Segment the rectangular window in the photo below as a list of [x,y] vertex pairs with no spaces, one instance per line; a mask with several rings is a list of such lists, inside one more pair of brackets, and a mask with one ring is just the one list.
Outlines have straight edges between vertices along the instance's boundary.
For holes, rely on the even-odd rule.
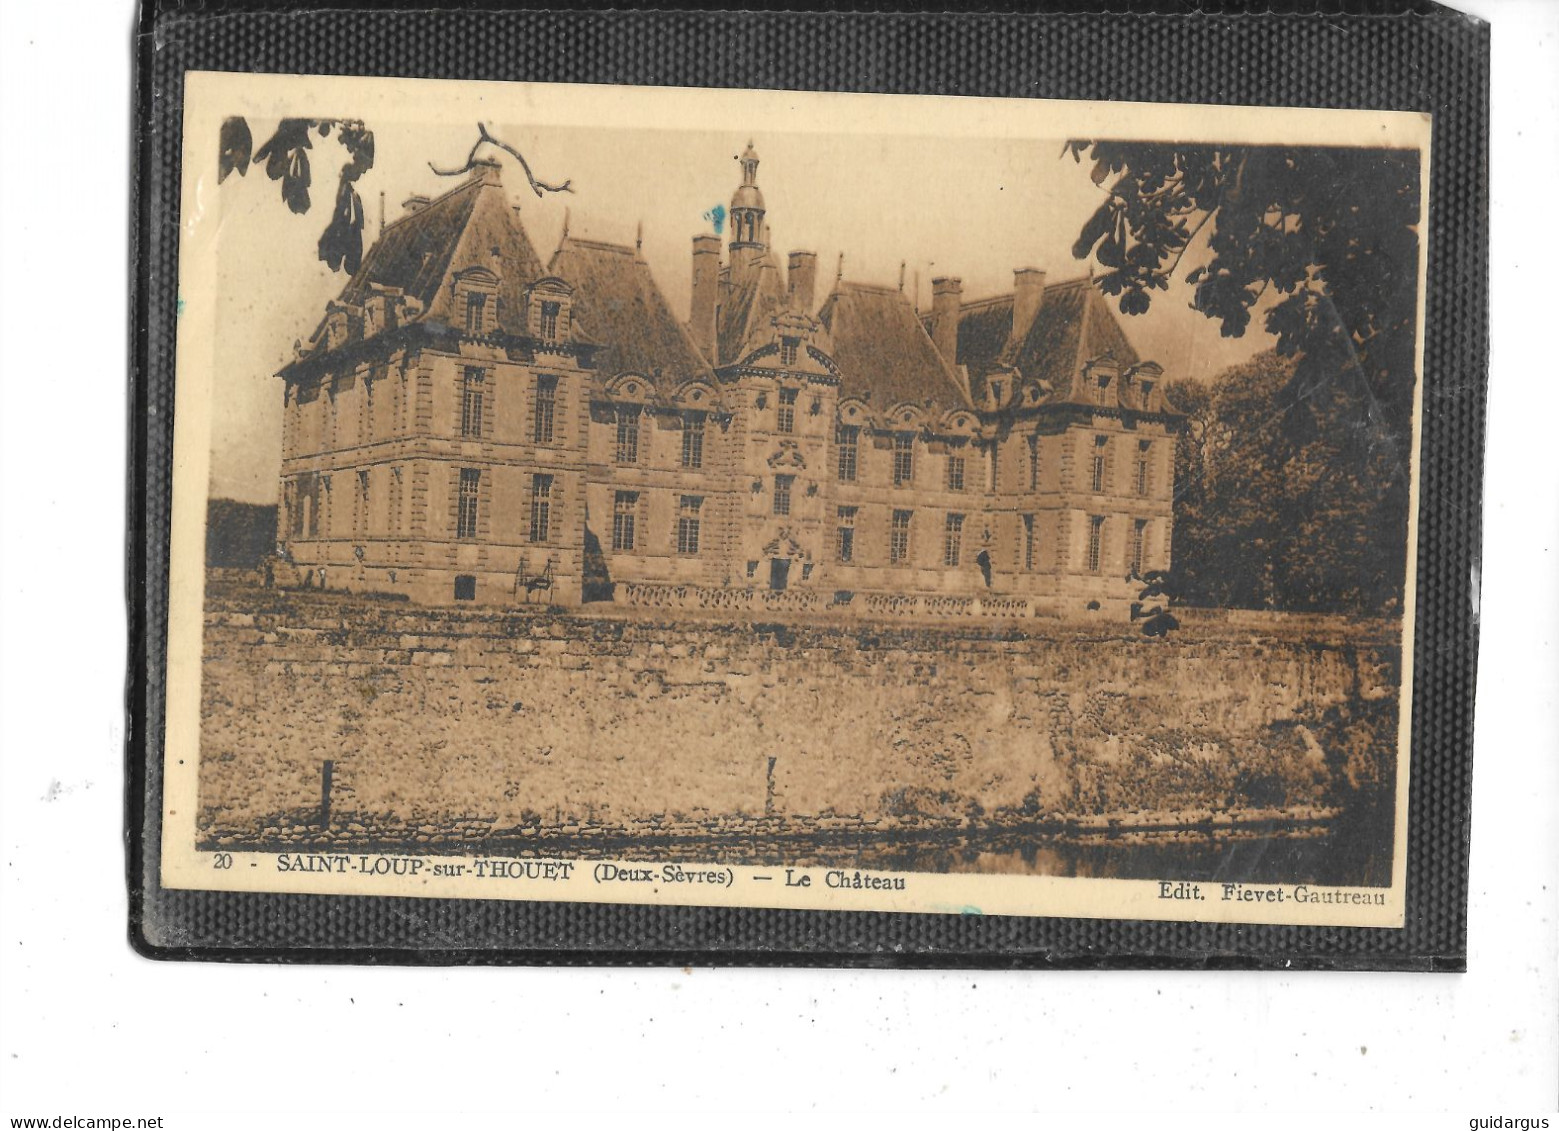
[[553,443],[558,379],[554,376],[538,376],[535,390],[533,409],[533,442],[541,444]]
[[634,463],[638,461],[639,447],[639,429],[641,410],[639,406],[620,406],[617,413],[617,426],[615,458],[617,463]]
[[1035,518],[1034,514],[1026,514],[1022,516],[1024,541],[1023,548],[1023,569],[1031,571],[1035,569],[1037,553]]
[[998,487],[999,457],[1000,451],[999,442],[993,440],[989,448],[989,460],[988,483],[990,491],[996,491]]
[[367,469],[359,471],[357,477],[359,522],[362,530],[368,531],[370,522],[370,473]]
[[463,372],[462,392],[461,437],[466,438],[481,438],[483,431],[483,420],[485,373],[480,368],[466,367]]
[[843,482],[853,482],[857,480],[860,427],[840,425],[836,428],[837,464],[838,479]]
[[1086,558],[1088,571],[1095,572],[1100,571],[1102,556],[1102,533],[1105,520],[1103,516],[1090,516],[1087,552]]
[[1040,447],[1039,436],[1035,434],[1027,437],[1028,451],[1028,467],[1029,489],[1034,492],[1039,486],[1040,456]]
[[551,474],[534,474],[532,478],[530,529],[529,540],[534,543],[544,542],[549,538],[550,523],[551,497],[554,479]]
[[487,295],[483,293],[472,293],[467,295],[466,302],[466,329],[469,334],[481,334],[484,330]]
[[781,354],[781,364],[787,367],[796,365],[798,354],[799,339],[787,337],[782,339]]
[[772,513],[776,515],[789,515],[791,510],[791,495],[795,477],[791,475],[776,475],[774,481],[773,504]]
[[947,463],[947,490],[955,492],[962,492],[965,488],[965,457],[949,455]]
[[555,301],[542,301],[540,315],[540,333],[542,338],[550,341],[556,339],[558,334],[558,326],[561,304]]
[[681,464],[683,468],[697,469],[702,467],[705,429],[705,414],[701,412],[687,412],[684,417],[683,423]]
[[614,551],[631,551],[635,548],[636,524],[636,515],[639,497],[638,492],[618,491],[615,495],[613,515],[612,542]]
[[700,515],[703,498],[698,496],[681,496],[679,502],[677,537],[677,549],[679,554],[688,555],[695,555],[699,554],[700,538]]
[[1151,441],[1139,441],[1135,480],[1136,492],[1139,496],[1148,496],[1151,483],[1151,472],[1150,463]]
[[1131,573],[1139,577],[1142,572],[1146,542],[1147,520],[1139,519],[1134,522],[1131,549]]
[[457,523],[456,537],[463,540],[473,539],[477,537],[481,471],[476,469],[461,468],[459,478]]
[[836,534],[836,552],[837,560],[845,563],[852,562],[854,557],[854,543],[857,508],[853,506],[840,506],[837,511],[838,519]]
[[796,389],[781,388],[778,394],[777,419],[777,432],[788,434],[794,432],[795,418],[795,407],[798,393]]
[[906,562],[909,555],[909,543],[912,512],[908,510],[893,510],[890,531],[890,561],[895,564]]
[[1092,463],[1091,490],[1096,493],[1104,491],[1105,469],[1105,456],[1101,454],[1094,454]]
[[910,484],[913,479],[913,454],[914,436],[910,434],[895,434],[893,441],[893,483],[896,487]]
[[946,516],[944,543],[944,565],[948,567],[955,567],[959,565],[961,560],[961,533],[964,520],[964,515],[951,513]]

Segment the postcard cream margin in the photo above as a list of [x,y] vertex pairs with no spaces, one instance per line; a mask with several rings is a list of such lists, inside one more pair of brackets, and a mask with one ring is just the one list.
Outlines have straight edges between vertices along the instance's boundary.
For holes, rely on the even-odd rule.
[[[191,72],[185,78],[167,666],[161,880],[168,888],[342,894],[1065,916],[1191,921],[1400,927],[1404,923],[1413,655],[1427,261],[1430,116],[1417,113],[800,92],[631,87]],[[211,396],[215,335],[217,146],[221,121],[229,115],[327,117],[462,123],[506,117],[549,126],[696,130],[738,121],[754,132],[1056,139],[1074,137],[1197,142],[1376,146],[1419,149],[1421,194],[1415,387],[1392,882],[1390,889],[1334,889],[1310,884],[1310,892],[1384,893],[1384,903],[1296,903],[1294,883],[1248,885],[1287,893],[1282,903],[1162,899],[1158,881],[871,871],[870,876],[903,876],[903,891],[829,887],[829,868],[795,868],[785,883],[786,868],[682,864],[725,874],[723,884],[601,884],[592,877],[597,861],[581,861],[564,880],[494,882],[491,876],[433,877],[425,867],[411,875],[277,871],[277,853],[211,853],[196,850],[205,527],[211,452]],[[440,856],[451,864],[508,858]]]

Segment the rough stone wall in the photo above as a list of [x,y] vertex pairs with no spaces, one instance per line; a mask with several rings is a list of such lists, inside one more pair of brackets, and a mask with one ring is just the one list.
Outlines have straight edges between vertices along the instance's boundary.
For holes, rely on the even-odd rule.
[[469,820],[496,828],[632,826],[647,819],[839,815],[873,820],[1202,812],[1232,807],[1299,811],[1329,805],[1341,774],[1363,759],[1377,776],[1389,772],[1391,733],[1355,724],[1364,716],[1394,719],[1398,648],[1372,625],[1314,644],[1291,632],[1196,626],[1169,640],[1079,634],[1060,627],[947,627],[664,619],[617,610],[609,619],[555,611],[435,610],[332,594],[287,594],[217,583],[207,599],[201,799],[207,829],[254,829],[318,807],[321,762],[335,761],[334,811],[345,820],[443,827]]

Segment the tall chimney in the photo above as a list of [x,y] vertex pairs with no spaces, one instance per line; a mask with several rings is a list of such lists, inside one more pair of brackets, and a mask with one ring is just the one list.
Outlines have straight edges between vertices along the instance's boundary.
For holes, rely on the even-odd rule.
[[1045,271],[1032,268],[1019,268],[1014,271],[1014,296],[1012,338],[1015,342],[1023,340],[1027,335],[1042,305],[1046,278]]
[[791,311],[808,315],[812,315],[814,305],[817,258],[815,253],[807,251],[792,251],[788,258],[788,304]]
[[471,180],[487,186],[502,187],[500,162],[494,158],[475,159],[471,164]]
[[956,365],[959,315],[961,307],[961,279],[954,277],[933,278],[932,331],[933,342],[949,365]]
[[711,364],[716,363],[716,313],[720,288],[720,237],[711,233],[703,233],[693,237],[690,330],[694,340]]

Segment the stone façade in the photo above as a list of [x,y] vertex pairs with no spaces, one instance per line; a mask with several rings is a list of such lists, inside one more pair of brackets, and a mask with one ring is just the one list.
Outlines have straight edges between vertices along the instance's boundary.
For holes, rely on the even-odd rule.
[[1170,565],[1174,434],[1181,420],[1164,402],[1161,369],[1139,360],[1097,290],[1085,279],[1046,285],[1042,272],[1018,269],[1013,294],[963,305],[958,279],[935,279],[933,309],[923,317],[902,290],[837,279],[819,306],[814,254],[792,251],[783,271],[769,245],[755,150],[746,150],[724,263],[717,235],[694,236],[689,320],[675,317],[638,249],[564,236],[544,265],[505,195],[496,163],[477,163],[472,178],[436,200],[415,199],[382,234],[299,356],[282,370],[285,404],[276,576],[283,584],[405,594],[425,603],[717,603],[760,591],[808,610],[865,596],[909,600],[928,612],[990,603],[1009,615],[1077,615],[1123,608],[1137,592],[1129,577]]

